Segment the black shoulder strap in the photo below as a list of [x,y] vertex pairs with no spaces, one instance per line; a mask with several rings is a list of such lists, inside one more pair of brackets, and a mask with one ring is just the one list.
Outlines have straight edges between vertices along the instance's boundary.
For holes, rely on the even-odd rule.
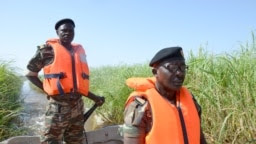
[[188,139],[187,132],[184,119],[181,108],[180,109],[180,105],[177,106],[179,107],[177,107],[180,119],[182,127],[183,134],[184,144],[189,144]]

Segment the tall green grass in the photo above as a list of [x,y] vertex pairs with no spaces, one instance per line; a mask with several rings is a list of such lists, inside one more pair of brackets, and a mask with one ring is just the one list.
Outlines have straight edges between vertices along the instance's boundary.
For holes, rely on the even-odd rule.
[[[209,53],[206,49],[202,48],[197,52],[190,52],[186,62],[189,66],[184,85],[188,87],[195,96],[202,108],[202,124],[205,135],[207,139],[208,143],[219,144],[256,143],[256,55],[256,43],[254,34],[252,34],[252,42],[241,45],[239,49],[233,52],[216,55]],[[107,66],[96,68],[91,68],[90,87],[91,91],[106,98],[106,103],[101,107],[97,111],[104,120],[104,125],[123,124],[123,118],[124,104],[131,91],[125,84],[125,79],[132,77],[148,77],[153,76],[147,62],[143,64],[125,65],[125,64],[114,66]],[[21,134],[21,130],[11,122],[18,114],[20,110],[20,104],[19,97],[22,80],[15,72],[16,70],[10,67],[10,63],[0,61],[0,141],[9,137]],[[86,101],[87,105],[92,103]]]
[[0,61],[0,141],[12,136],[18,135],[21,133],[20,129],[11,121],[14,119],[18,116],[21,107],[20,102],[19,93],[20,95],[20,90],[22,85],[22,81],[20,77],[15,73],[15,69],[11,68],[11,63],[6,62],[4,61]]
[[196,95],[199,102],[203,108],[203,113],[202,117],[203,123],[203,127],[209,142],[214,143],[244,143],[248,142],[256,143],[256,66],[256,51],[255,38],[253,34],[252,41],[250,44],[241,45],[240,49],[233,52],[220,55],[212,55],[201,49],[197,55],[191,53],[189,57],[189,64],[190,68],[188,72],[185,84],[189,87],[192,92]]
[[[254,35],[252,37],[252,42],[242,45],[239,50],[227,53],[216,55],[208,53],[205,49],[201,48],[198,52],[190,52],[186,62],[189,66],[184,85],[188,87],[195,96],[202,108],[202,125],[206,138],[209,143],[218,144],[230,143],[234,144],[241,143],[256,143],[256,61],[256,43]],[[91,90],[97,94],[102,95],[106,97],[106,102],[103,107],[98,110],[102,115],[106,125],[117,124],[123,124],[123,116],[124,104],[129,94],[132,90],[127,88],[125,84],[125,80],[130,77],[135,77],[139,76],[146,77],[152,76],[151,71],[147,63],[143,64],[108,66],[97,68],[92,68],[90,80],[91,84]]]
[[105,125],[112,124],[121,124],[123,121],[123,107],[128,95],[132,91],[126,87],[125,82],[126,79],[133,76],[140,76],[142,77],[149,76],[151,72],[150,73],[150,68],[145,64],[137,64],[132,66],[128,65],[108,66],[106,66],[98,68],[92,68],[91,70],[90,83],[90,91],[91,91],[97,94],[105,97],[105,104],[101,107],[100,107],[98,112],[101,112],[101,116],[103,117],[105,124]]

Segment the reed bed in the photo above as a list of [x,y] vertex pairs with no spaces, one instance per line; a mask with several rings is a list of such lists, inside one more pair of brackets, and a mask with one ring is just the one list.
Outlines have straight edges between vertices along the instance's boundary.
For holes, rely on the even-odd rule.
[[[242,44],[239,49],[228,53],[218,54],[218,55],[209,53],[205,48],[200,48],[198,52],[190,51],[186,61],[189,66],[184,84],[194,95],[202,108],[202,118],[201,116],[203,130],[207,139],[208,143],[215,144],[240,144],[245,143],[249,144],[256,143],[256,54],[256,43],[254,34],[252,32],[252,39],[250,43]],[[106,98],[106,103],[101,107],[97,109],[97,114],[100,115],[104,122],[102,126],[121,124],[123,123],[123,114],[125,102],[132,90],[125,85],[125,80],[131,77],[152,77],[151,69],[148,65],[148,61],[143,64],[139,64],[129,65],[123,64],[112,66],[106,66],[95,68],[91,68],[90,83],[90,91],[91,91]],[[0,97],[1,101],[0,106],[0,141],[8,137],[17,135],[23,132],[16,126],[11,121],[19,114],[21,107],[19,99],[20,90],[22,83],[21,77],[14,73],[15,69],[11,68],[9,63],[0,61]],[[85,99],[85,103],[90,106],[92,102]]]
[[0,141],[5,139],[9,137],[18,135],[22,133],[22,130],[12,121],[18,116],[21,109],[21,102],[19,97],[22,84],[22,80],[20,76],[19,75],[15,73],[15,69],[11,67],[11,62],[0,61]]
[[[238,50],[228,53],[215,55],[208,52],[203,47],[197,52],[190,51],[186,61],[189,66],[184,84],[184,85],[188,87],[195,96],[202,108],[202,127],[208,142],[214,144],[233,144],[256,143],[256,59],[256,43],[254,35],[252,33],[252,42],[240,46]],[[125,84],[125,79],[132,77],[148,77],[153,76],[147,62],[144,64],[107,66],[96,68],[92,68],[90,80],[91,84],[90,90],[98,94],[106,97],[106,102],[103,107],[97,110],[101,115],[104,121],[104,125],[121,124],[123,123],[123,116],[124,104],[131,91]]]

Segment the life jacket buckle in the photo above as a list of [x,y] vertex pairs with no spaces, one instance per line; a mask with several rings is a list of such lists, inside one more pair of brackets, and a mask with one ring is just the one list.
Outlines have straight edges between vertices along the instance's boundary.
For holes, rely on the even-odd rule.
[[59,74],[59,78],[62,79],[66,77],[66,74],[64,72],[60,72]]
[[87,73],[82,72],[82,74],[81,74],[83,79],[89,79],[89,75],[85,74]]

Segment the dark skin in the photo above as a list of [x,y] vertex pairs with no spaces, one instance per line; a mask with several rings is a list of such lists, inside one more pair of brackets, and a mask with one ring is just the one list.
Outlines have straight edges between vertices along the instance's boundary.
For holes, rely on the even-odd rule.
[[59,26],[59,27],[56,31],[57,35],[59,36],[60,42],[66,49],[71,50],[71,42],[73,41],[75,32],[74,33],[74,28],[72,24],[68,23],[67,24],[63,24]]
[[[165,61],[156,66],[152,69],[152,72],[156,78],[156,87],[161,95],[165,97],[171,102],[174,104],[176,103],[176,93],[181,87],[184,81],[186,73],[186,71],[181,71],[180,67],[185,65],[185,61],[183,60],[177,60],[173,61]],[[179,67],[176,72],[175,72],[168,70],[172,65],[176,65]]]
[[[71,43],[73,41],[75,32],[74,31],[74,26],[72,24],[68,23],[63,23],[65,24],[60,25],[56,32],[59,38],[61,45],[63,45],[68,51],[72,52],[72,48]],[[43,84],[41,80],[39,79],[38,74],[38,73],[30,71],[26,74],[26,76],[30,82],[31,82],[35,85],[42,90],[43,90]],[[91,92],[89,92],[87,97],[92,100],[99,106],[101,106],[104,102],[104,97],[101,97],[96,95]]]
[[[173,61],[166,61],[162,62],[156,66],[152,69],[152,72],[156,78],[156,87],[159,93],[166,98],[173,104],[176,105],[176,92],[181,88],[185,78],[186,72],[186,70],[184,70],[185,65],[185,61],[183,60],[175,60]],[[204,139],[204,135],[201,130],[200,142],[202,144],[206,144],[205,137]],[[183,71],[182,69],[181,67],[183,67]]]
[[[152,72],[155,78],[156,78],[156,82],[155,85],[157,90],[160,94],[162,96],[169,100],[174,106],[176,103],[176,93],[181,87],[185,78],[185,71],[182,71],[178,68],[176,72],[171,72],[174,70],[169,70],[169,68],[172,68],[167,66],[171,65],[175,65],[175,67],[179,66],[178,67],[186,65],[184,60],[178,60],[174,61],[164,61],[158,64],[153,67]],[[144,133],[138,138],[132,138],[128,136],[124,136],[124,143],[127,144],[143,144],[145,143],[145,139],[146,133]]]

